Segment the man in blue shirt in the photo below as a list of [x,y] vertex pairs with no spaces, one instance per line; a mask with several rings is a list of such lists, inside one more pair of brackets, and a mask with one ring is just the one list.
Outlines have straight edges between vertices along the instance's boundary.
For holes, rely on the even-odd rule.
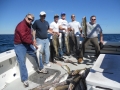
[[36,43],[38,47],[37,52],[37,56],[40,61],[39,64],[40,62],[40,71],[43,73],[47,73],[47,71],[48,70],[44,69],[44,67],[42,60],[43,53],[45,56],[44,64],[47,66],[50,66],[49,59],[50,55],[49,46],[49,42],[47,34],[48,32],[51,33],[52,33],[49,29],[49,23],[45,20],[46,14],[44,11],[41,11],[40,14],[40,19],[36,20],[33,24],[32,29],[33,27],[33,39],[35,43]]

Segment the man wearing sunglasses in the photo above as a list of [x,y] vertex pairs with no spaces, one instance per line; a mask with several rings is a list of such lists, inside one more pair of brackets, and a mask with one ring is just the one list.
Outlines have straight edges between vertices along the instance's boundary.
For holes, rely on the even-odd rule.
[[103,37],[102,30],[100,25],[96,23],[96,15],[95,17],[94,15],[90,17],[90,22],[87,23],[87,36],[84,41],[83,41],[81,50],[80,55],[78,60],[78,64],[79,64],[83,61],[83,57],[85,50],[85,49],[89,44],[90,43],[94,45],[95,47],[96,55],[94,56],[98,57],[100,53],[100,48],[98,42],[98,34],[100,34],[100,41],[103,45]]
[[[49,62],[50,55],[49,44],[48,36],[48,32],[51,33],[52,33],[49,29],[49,23],[45,20],[46,14],[44,11],[41,11],[40,14],[40,19],[36,20],[33,24],[32,26],[33,28],[33,38],[35,43],[37,44],[38,48],[37,52],[37,56],[40,62],[39,65],[40,63],[40,72],[45,73],[47,73],[47,71],[44,67],[44,65],[47,66],[51,67],[49,66],[51,66]],[[44,57],[45,61],[44,59],[44,64],[43,66],[42,57],[44,53],[45,59]]]
[[33,57],[35,60],[36,64],[35,68],[37,65],[38,72],[39,70],[39,66],[37,57],[35,51],[34,47],[36,47],[37,50],[37,47],[35,43],[33,41],[31,31],[31,26],[33,19],[34,21],[34,16],[31,14],[27,14],[23,21],[20,22],[16,27],[14,37],[14,47],[17,59],[19,66],[21,78],[21,80],[26,88],[27,87],[29,86],[27,79],[28,81],[28,74],[27,69],[25,64],[25,60],[26,54],[27,53]]

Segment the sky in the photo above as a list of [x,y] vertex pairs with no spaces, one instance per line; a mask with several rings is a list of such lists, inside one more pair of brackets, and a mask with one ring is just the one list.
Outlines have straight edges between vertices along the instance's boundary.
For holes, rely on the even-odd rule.
[[0,0],[0,34],[14,34],[14,31],[16,26],[19,22],[23,20],[26,14],[30,13],[34,14],[35,18],[36,19],[34,20],[39,19],[39,14],[41,11],[45,11],[46,13],[46,22],[47,20],[50,24],[53,20],[53,16],[56,14],[60,15],[62,11],[66,13],[66,19],[69,23],[71,21],[71,17],[70,19],[71,14],[74,14],[76,17],[76,21],[81,22],[82,18],[82,17],[86,16],[89,23],[90,19],[90,16],[95,15],[97,23],[100,24],[103,30],[103,33],[119,34],[120,34],[120,0]]

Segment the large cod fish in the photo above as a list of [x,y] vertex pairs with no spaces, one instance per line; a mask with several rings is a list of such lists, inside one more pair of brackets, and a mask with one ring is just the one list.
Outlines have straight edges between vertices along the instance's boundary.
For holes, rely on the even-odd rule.
[[52,41],[53,45],[56,55],[56,57],[59,57],[59,52],[58,54],[59,49],[58,51],[59,47],[59,38],[57,34],[53,34],[52,39],[53,37]]
[[87,21],[85,15],[82,19],[82,23],[81,23],[83,34],[84,32],[84,36],[86,39],[87,35]]
[[69,41],[69,32],[66,32],[65,35],[65,43],[66,49],[68,56],[70,54],[70,50]]

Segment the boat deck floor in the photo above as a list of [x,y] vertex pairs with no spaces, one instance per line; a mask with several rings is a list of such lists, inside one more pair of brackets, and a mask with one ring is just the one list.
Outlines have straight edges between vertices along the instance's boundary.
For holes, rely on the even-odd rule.
[[[39,74],[34,71],[33,70],[30,74],[29,72],[29,87],[25,88],[23,84],[23,82],[22,84],[20,78],[18,78],[12,82],[7,84],[6,85],[4,89],[2,90],[27,90],[32,89],[40,85],[44,84],[44,80],[49,76],[53,74],[54,72],[58,72],[57,73],[55,77],[60,76],[58,75],[63,74],[67,72],[59,65],[66,65],[71,69],[69,70],[74,70],[79,69],[88,68],[92,67],[97,58],[95,57],[93,56],[95,55],[88,53],[90,54],[86,53],[84,57],[84,59],[83,63],[79,64],[77,64],[77,60],[76,58],[72,56],[68,57],[69,56],[64,56],[65,58],[73,61],[76,62],[77,66],[74,65],[70,63],[65,63],[61,61],[56,61],[59,63],[57,64],[50,62],[51,63],[51,67],[49,67],[45,66],[46,69],[47,67],[48,72],[49,70],[48,74],[44,74],[40,73]],[[54,78],[53,79],[54,81]]]

